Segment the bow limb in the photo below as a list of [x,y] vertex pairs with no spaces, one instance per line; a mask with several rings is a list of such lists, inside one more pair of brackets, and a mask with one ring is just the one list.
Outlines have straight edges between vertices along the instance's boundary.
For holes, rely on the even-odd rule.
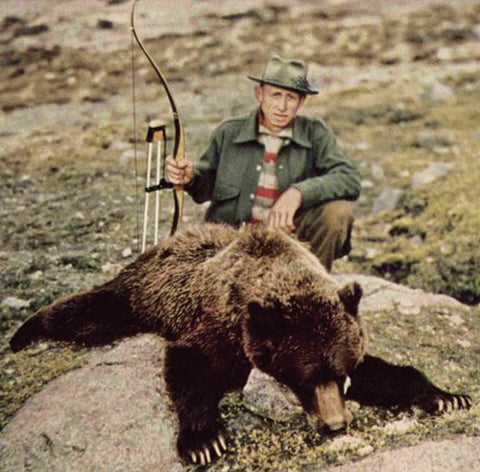
[[[165,77],[158,66],[153,59],[138,36],[135,27],[135,8],[139,0],[134,0],[132,5],[131,12],[130,22],[132,33],[138,45],[147,58],[154,70],[160,82],[163,86],[168,98],[173,117],[175,131],[175,135],[173,157],[176,161],[182,160],[185,156],[186,143],[184,126],[181,119],[174,99]],[[183,186],[177,185],[174,188],[174,201],[175,207],[171,230],[171,236],[175,233],[182,215],[184,200],[184,193]]]

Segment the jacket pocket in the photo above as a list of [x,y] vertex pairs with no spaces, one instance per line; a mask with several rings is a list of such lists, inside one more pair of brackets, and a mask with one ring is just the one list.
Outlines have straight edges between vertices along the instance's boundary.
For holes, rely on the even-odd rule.
[[232,185],[218,181],[217,181],[214,188],[213,199],[220,202],[234,198],[238,197],[240,193],[240,189]]
[[219,181],[217,181],[214,188],[213,197],[211,204],[207,211],[206,218],[207,221],[218,222],[222,222],[233,225],[237,225],[236,216],[236,212],[240,193],[240,189],[229,184]]

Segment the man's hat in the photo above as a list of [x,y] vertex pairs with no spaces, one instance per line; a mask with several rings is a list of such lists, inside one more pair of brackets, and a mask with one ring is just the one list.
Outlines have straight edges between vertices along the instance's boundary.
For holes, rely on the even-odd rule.
[[268,84],[310,95],[317,94],[318,90],[312,89],[307,79],[307,66],[303,61],[297,60],[285,60],[277,55],[273,55],[269,60],[264,70],[262,77],[260,78],[248,76],[249,79],[264,84]]

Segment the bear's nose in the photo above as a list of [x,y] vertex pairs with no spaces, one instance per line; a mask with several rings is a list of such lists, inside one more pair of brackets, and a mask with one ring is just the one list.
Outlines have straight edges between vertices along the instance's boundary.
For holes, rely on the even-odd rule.
[[315,413],[310,416],[310,423],[317,431],[328,432],[335,432],[343,430],[347,427],[353,418],[350,412],[346,409],[343,395],[336,381],[328,381],[317,386],[315,390]]

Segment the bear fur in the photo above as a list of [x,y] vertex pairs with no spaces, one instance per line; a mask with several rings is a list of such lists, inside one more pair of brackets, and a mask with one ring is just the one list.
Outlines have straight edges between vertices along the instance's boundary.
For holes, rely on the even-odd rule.
[[[362,290],[356,282],[340,287],[307,248],[289,236],[257,226],[236,230],[227,226],[209,224],[173,237],[144,253],[112,280],[91,290],[62,299],[40,310],[21,326],[11,340],[12,350],[17,351],[40,339],[50,339],[96,345],[144,332],[154,332],[168,340],[164,373],[170,396],[176,409],[180,427],[177,445],[179,453],[185,460],[202,464],[210,463],[227,448],[217,404],[226,392],[243,389],[253,365],[289,387],[298,397],[314,427],[335,430],[345,428],[350,420],[344,404],[346,396],[365,404],[406,407],[417,405],[432,413],[450,408],[470,408],[471,402],[469,396],[449,394],[437,388],[422,374],[412,367],[399,367],[367,354],[365,336],[358,313]],[[344,386],[351,377],[351,386],[345,397]]]

